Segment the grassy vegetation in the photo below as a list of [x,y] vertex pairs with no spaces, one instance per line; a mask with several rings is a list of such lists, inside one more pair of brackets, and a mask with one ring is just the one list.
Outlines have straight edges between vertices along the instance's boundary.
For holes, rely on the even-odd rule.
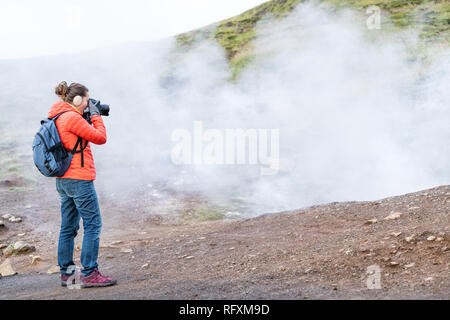
[[187,46],[191,45],[197,41],[208,38],[213,38],[224,48],[232,70],[232,80],[236,79],[241,69],[245,67],[248,63],[252,61],[252,49],[251,41],[255,36],[255,25],[264,15],[271,14],[277,18],[281,18],[290,12],[301,0],[274,0],[266,2],[239,15],[225,20],[210,26],[206,27],[207,32],[202,32],[201,29],[182,34],[177,37],[177,41],[180,46]]
[[3,127],[0,122],[0,135],[3,137],[0,141],[0,188],[2,192],[14,191],[14,192],[27,190],[21,186],[17,186],[17,184],[23,184],[31,182],[35,182],[30,178],[26,177],[24,173],[25,173],[23,166],[17,156],[16,151],[17,143],[14,139],[8,132],[9,131],[3,129]]
[[420,33],[420,37],[425,40],[431,40],[440,39],[442,34],[450,32],[450,3],[446,0],[324,0],[339,8],[344,7],[349,7],[357,9],[364,9],[373,5],[377,6],[389,14],[390,21],[385,21],[385,23],[391,22],[395,25],[400,28],[422,25],[423,27]]
[[222,209],[220,208],[213,207],[207,206],[198,206],[200,207],[191,208],[183,211],[182,214],[181,218],[184,220],[189,221],[204,221],[217,220],[225,218],[225,216]]
[[[232,81],[237,78],[241,70],[253,60],[252,41],[255,37],[255,25],[263,16],[270,15],[276,18],[282,18],[291,12],[294,7],[303,0],[273,0],[264,3],[237,16],[224,20],[212,25],[177,36],[177,41],[180,47],[187,48],[198,41],[204,39],[215,39],[225,50],[232,72]],[[374,5],[380,7],[390,18],[386,21],[382,21],[382,25],[392,24],[399,28],[404,28],[421,25],[420,36],[424,41],[433,41],[440,40],[449,41],[450,27],[450,2],[446,0],[321,0],[338,8],[351,8],[364,11],[368,7]]]
[[14,153],[14,143],[5,137],[5,139],[0,142],[0,180],[5,177],[20,173],[21,167],[19,162]]
[[222,219],[225,217],[222,211],[218,209],[214,208],[198,208],[194,213],[194,219],[201,221],[214,220]]

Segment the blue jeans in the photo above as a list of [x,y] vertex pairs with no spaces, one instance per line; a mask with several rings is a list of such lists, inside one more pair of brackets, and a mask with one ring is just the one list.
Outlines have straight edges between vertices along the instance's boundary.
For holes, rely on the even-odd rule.
[[73,179],[59,178],[56,181],[56,188],[61,198],[61,226],[58,247],[58,262],[61,273],[72,274],[75,270],[75,266],[73,259],[74,239],[78,233],[80,216],[83,220],[84,235],[81,253],[81,263],[83,267],[81,274],[85,276],[89,274],[98,267],[97,263],[99,244],[99,239],[102,223],[97,195],[95,190],[93,181]]

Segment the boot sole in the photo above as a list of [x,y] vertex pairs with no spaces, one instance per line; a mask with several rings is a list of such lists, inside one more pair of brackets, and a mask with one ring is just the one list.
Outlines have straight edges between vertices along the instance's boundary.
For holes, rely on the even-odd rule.
[[81,283],[81,287],[83,288],[98,287],[103,287],[115,285],[118,282],[116,281],[112,282],[106,283]]

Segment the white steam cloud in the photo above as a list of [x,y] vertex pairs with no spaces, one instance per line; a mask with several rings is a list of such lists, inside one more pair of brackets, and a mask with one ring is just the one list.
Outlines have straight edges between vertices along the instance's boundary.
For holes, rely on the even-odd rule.
[[[411,48],[399,39],[405,34],[385,35],[380,31],[367,30],[364,21],[349,12],[336,13],[310,4],[302,4],[286,19],[279,21],[268,19],[257,24],[255,45],[256,58],[243,72],[235,84],[226,80],[232,75],[222,47],[214,41],[204,41],[185,53],[179,52],[174,39],[98,50],[81,54],[0,63],[2,117],[8,116],[8,129],[30,143],[22,150],[29,155],[32,138],[40,121],[56,98],[52,90],[61,80],[83,83],[90,89],[90,96],[111,105],[110,117],[104,118],[109,140],[105,146],[92,146],[97,170],[96,187],[105,199],[130,198],[144,192],[153,197],[146,185],[161,186],[162,197],[169,197],[171,191],[198,194],[216,204],[251,216],[334,201],[369,200],[405,193],[448,183],[450,178],[450,129],[450,91],[448,87],[450,76],[450,56],[448,48],[441,49],[424,63],[418,59],[411,59]],[[197,165],[175,166],[171,160],[171,133],[178,128],[192,130],[194,121],[201,121],[206,129],[279,129],[281,168],[279,174],[261,177],[258,165]]]

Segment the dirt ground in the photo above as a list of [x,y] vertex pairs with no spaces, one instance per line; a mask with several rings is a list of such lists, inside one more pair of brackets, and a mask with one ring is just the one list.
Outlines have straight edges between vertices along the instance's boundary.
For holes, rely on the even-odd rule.
[[[11,185],[20,185],[21,181],[3,181],[0,186],[0,219],[6,225],[0,229],[0,243],[9,244],[21,240],[36,247],[36,251],[10,256],[9,261],[18,274],[0,278],[0,299],[423,299],[450,299],[450,257],[450,186],[443,186],[370,202],[337,202],[313,206],[293,211],[268,214],[249,219],[226,219],[203,222],[171,219],[156,213],[136,215],[132,212],[146,209],[103,200],[99,193],[103,222],[99,258],[100,271],[118,279],[118,285],[109,288],[68,289],[60,286],[58,273],[48,274],[47,270],[57,265],[56,253],[60,219],[59,214],[59,199],[54,188],[54,180],[50,178],[48,183],[20,191],[11,189]],[[375,266],[380,272],[380,288],[369,289],[367,283],[369,266]],[[76,240],[75,261],[80,267],[80,248],[83,232],[82,227]],[[1,218],[5,213],[23,218],[21,223],[13,223]],[[45,188],[52,190],[54,198],[44,199],[41,192]],[[40,256],[41,260],[32,264],[30,254]],[[0,264],[6,260],[5,255],[0,255]],[[384,219],[393,213],[392,219]]]

